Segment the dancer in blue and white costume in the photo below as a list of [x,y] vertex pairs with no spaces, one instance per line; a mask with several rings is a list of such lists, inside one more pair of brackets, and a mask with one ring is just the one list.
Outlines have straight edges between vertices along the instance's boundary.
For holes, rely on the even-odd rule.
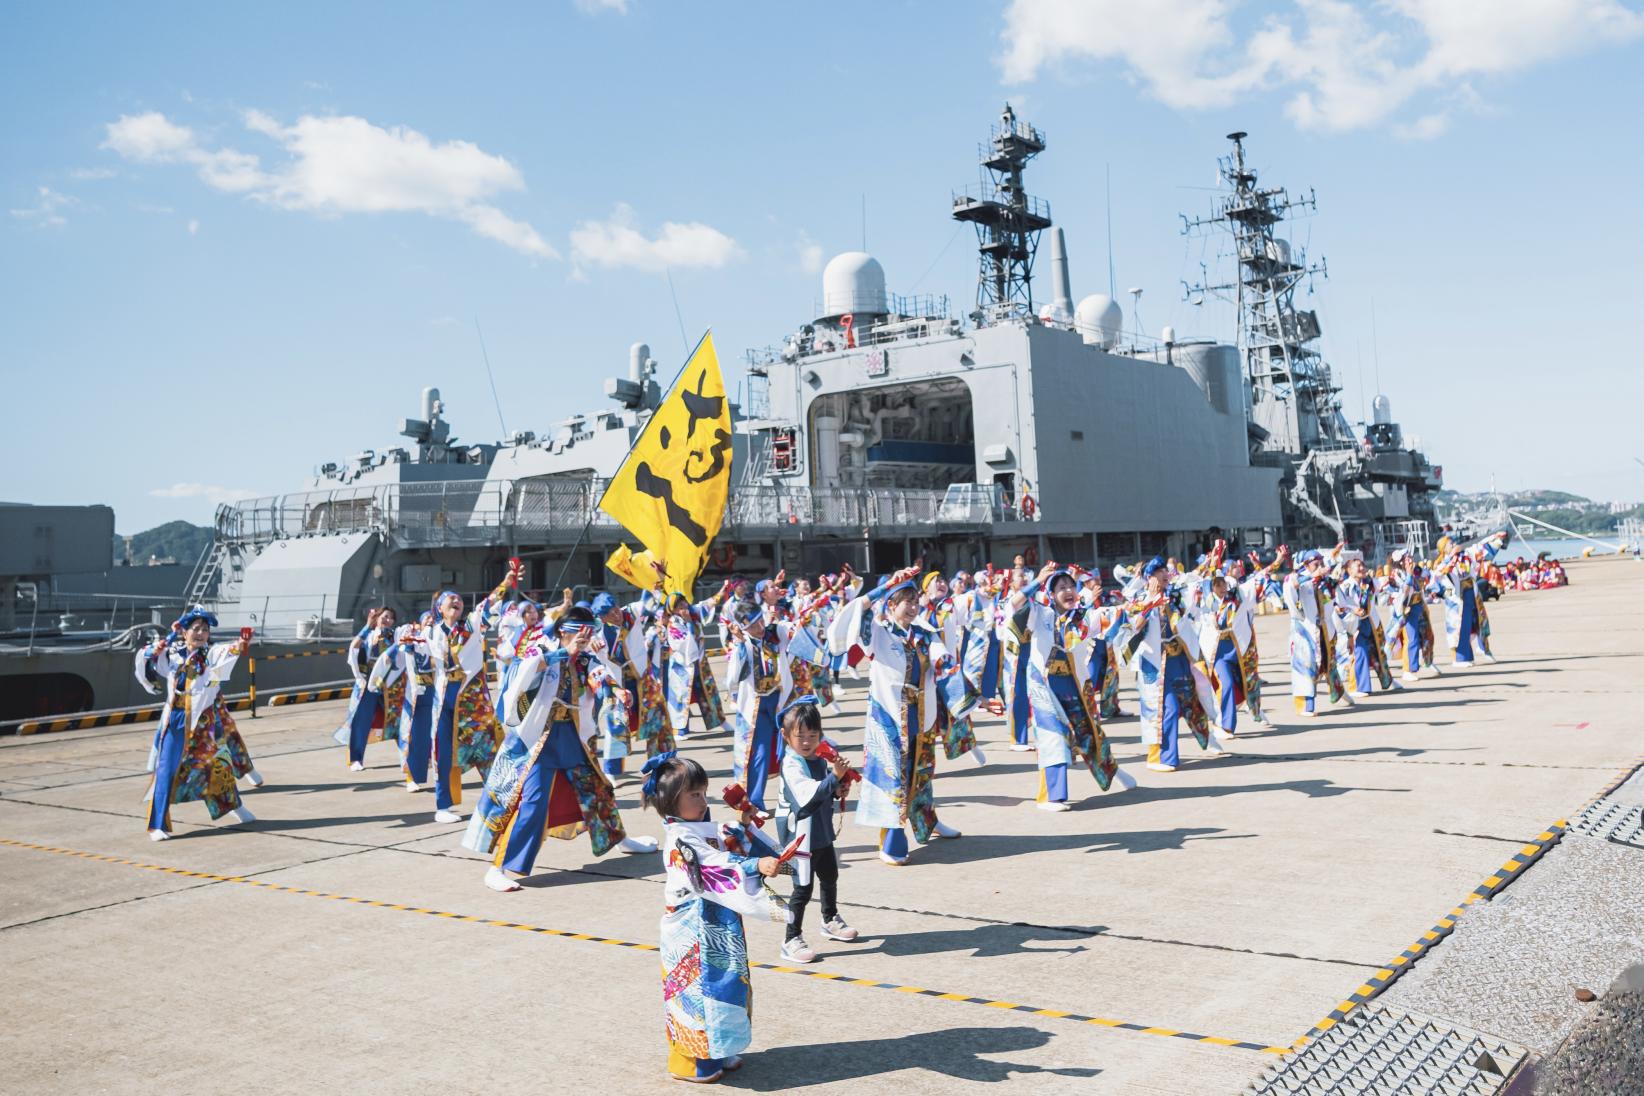
[[1143,745],[1148,746],[1148,770],[1174,773],[1179,763],[1178,735],[1181,722],[1185,721],[1206,758],[1222,757],[1226,751],[1225,737],[1209,724],[1207,709],[1215,705],[1209,681],[1197,660],[1200,639],[1185,603],[1185,588],[1193,579],[1172,580],[1164,560],[1156,556],[1127,581],[1127,601],[1115,642],[1120,643],[1136,676]]
[[1327,588],[1330,583],[1324,554],[1316,549],[1307,549],[1295,554],[1295,569],[1284,579],[1283,596],[1290,619],[1289,649],[1291,668],[1291,691],[1296,712],[1305,719],[1317,716],[1317,689],[1319,681],[1327,681],[1330,701],[1340,701],[1345,695],[1333,655],[1334,619],[1328,608]]
[[371,686],[369,676],[380,655],[393,642],[397,616],[394,608],[383,606],[369,611],[365,627],[352,639],[346,653],[349,668],[354,680],[345,721],[333,735],[334,741],[347,747],[349,771],[362,772],[366,747],[369,742],[394,737],[395,730],[384,725],[374,739],[373,728],[383,710],[384,697],[380,690]]
[[1272,563],[1237,582],[1222,562],[1226,542],[1217,541],[1208,566],[1188,588],[1188,600],[1198,635],[1201,663],[1212,686],[1214,704],[1209,710],[1212,723],[1227,735],[1237,734],[1238,709],[1241,703],[1248,708],[1257,726],[1272,727],[1261,708],[1259,667],[1255,652],[1254,616],[1256,606],[1270,580],[1270,572],[1281,565],[1288,552],[1282,547]]
[[1497,537],[1488,538],[1471,549],[1462,549],[1447,538],[1441,538],[1437,546],[1438,559],[1434,571],[1444,603],[1446,636],[1455,667],[1466,668],[1474,665],[1475,660],[1490,663],[1497,661],[1489,646],[1490,626],[1478,587],[1484,565],[1494,559],[1502,544]]
[[1350,687],[1350,695],[1355,698],[1367,698],[1378,685],[1383,690],[1404,688],[1392,676],[1386,657],[1385,636],[1380,619],[1380,598],[1375,578],[1368,570],[1360,551],[1346,550],[1340,553],[1332,603],[1335,626],[1335,654],[1338,674]]
[[434,714],[434,668],[426,633],[434,621],[430,612],[420,624],[407,624],[396,630],[394,642],[376,660],[368,679],[370,688],[385,695],[399,682],[404,690],[396,733],[407,792],[418,792],[427,781],[432,751],[432,733]]
[[1397,669],[1402,664],[1401,680],[1414,683],[1424,672],[1436,677],[1440,672],[1432,660],[1434,635],[1426,601],[1429,580],[1419,569],[1406,550],[1401,548],[1393,552],[1389,558],[1388,575],[1381,588],[1381,597],[1387,612],[1386,648],[1389,664]]

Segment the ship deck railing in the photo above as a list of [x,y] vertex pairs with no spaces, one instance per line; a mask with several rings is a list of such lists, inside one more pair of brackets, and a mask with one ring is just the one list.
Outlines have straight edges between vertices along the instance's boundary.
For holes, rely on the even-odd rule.
[[[614,535],[620,524],[597,507],[609,481],[603,478],[555,477],[523,480],[445,481],[348,487],[252,499],[218,508],[216,535],[222,543],[259,544],[303,536],[377,534],[401,547],[474,546],[516,541],[575,539],[585,528]],[[721,536],[781,535],[783,529],[819,534],[884,536],[943,527],[954,531],[1017,519],[997,486],[955,483],[943,490],[881,487],[852,488],[738,484],[730,491]]]

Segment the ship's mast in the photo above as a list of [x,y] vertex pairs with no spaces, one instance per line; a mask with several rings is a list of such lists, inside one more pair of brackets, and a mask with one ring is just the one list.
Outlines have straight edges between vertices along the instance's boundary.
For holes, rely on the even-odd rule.
[[1298,456],[1314,449],[1353,444],[1353,437],[1341,413],[1340,390],[1315,345],[1321,331],[1316,312],[1295,308],[1295,290],[1315,274],[1328,276],[1325,262],[1311,263],[1303,252],[1278,235],[1277,229],[1293,211],[1311,212],[1317,208],[1314,192],[1293,199],[1283,187],[1258,187],[1256,170],[1246,163],[1242,131],[1229,134],[1233,152],[1217,161],[1228,192],[1217,199],[1211,217],[1184,218],[1184,235],[1226,231],[1233,238],[1238,274],[1233,282],[1183,284],[1185,299],[1199,304],[1208,294],[1234,300],[1239,318],[1238,341],[1244,357],[1250,402],[1247,410],[1252,423],[1263,431],[1261,449]]
[[1025,193],[1022,176],[1027,163],[1046,148],[1043,135],[1034,126],[1018,120],[1008,102],[988,142],[979,148],[981,182],[977,188],[954,194],[952,217],[975,224],[978,238],[979,266],[976,320],[984,322],[1015,314],[1032,314],[1031,277],[1040,233],[1052,224],[1049,203]]

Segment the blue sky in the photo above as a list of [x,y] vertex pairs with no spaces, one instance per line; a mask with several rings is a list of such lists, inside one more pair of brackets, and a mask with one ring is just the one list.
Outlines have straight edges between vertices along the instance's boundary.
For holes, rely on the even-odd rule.
[[1231,309],[1183,304],[1178,283],[1216,253],[1180,236],[1177,213],[1206,210],[1226,131],[1243,128],[1264,180],[1318,191],[1320,212],[1292,232],[1330,267],[1315,297],[1352,419],[1380,386],[1456,488],[1551,486],[1607,499],[1644,497],[1637,424],[1644,388],[1627,317],[1637,315],[1642,15],[1622,0],[1393,0],[1387,3],[1057,0],[806,5],[587,2],[539,5],[165,5],[6,5],[0,22],[0,348],[19,458],[1,496],[32,502],[110,502],[123,532],[175,518],[207,521],[218,496],[292,490],[315,464],[389,442],[426,383],[441,387],[457,434],[474,441],[499,435],[473,321],[482,323],[509,429],[536,429],[601,403],[601,378],[624,369],[628,343],[643,338],[669,368],[685,351],[665,272],[671,274],[688,339],[711,325],[734,387],[743,348],[772,344],[811,315],[821,259],[861,244],[863,229],[895,292],[948,293],[961,313],[975,292],[973,237],[947,218],[949,192],[976,179],[975,150],[1007,97],[1050,141],[1028,178],[1067,232],[1075,297],[1107,289],[1103,173],[1111,170],[1117,288],[1142,287],[1139,328],[1231,338]]

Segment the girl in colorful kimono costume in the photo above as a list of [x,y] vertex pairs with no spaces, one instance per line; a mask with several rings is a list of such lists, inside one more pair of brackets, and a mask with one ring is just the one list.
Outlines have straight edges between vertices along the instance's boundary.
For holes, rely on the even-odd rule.
[[936,744],[946,738],[952,720],[966,719],[978,698],[938,633],[916,623],[918,608],[917,567],[897,572],[873,590],[849,603],[836,621],[828,640],[836,653],[857,646],[870,660],[868,710],[864,734],[864,759],[856,823],[880,830],[880,860],[897,867],[908,862],[907,826],[921,845],[937,838],[958,838],[960,831],[939,821],[934,806],[933,786]]
[[643,802],[664,817],[665,904],[660,929],[662,991],[669,1074],[684,1081],[711,1083],[743,1065],[739,1055],[751,1044],[752,986],[742,917],[749,916],[781,923],[788,919],[785,906],[764,881],[784,870],[777,851],[745,817],[740,824],[718,824],[709,819],[706,772],[694,761],[664,753],[646,762]]
[[1333,618],[1326,608],[1325,586],[1329,582],[1322,553],[1316,549],[1306,549],[1295,556],[1296,569],[1284,580],[1283,594],[1290,621],[1289,649],[1291,669],[1291,692],[1297,713],[1305,717],[1316,717],[1316,696],[1318,682],[1327,681],[1330,701],[1339,702],[1345,694],[1332,651]]
[[1452,653],[1454,665],[1464,667],[1473,666],[1475,655],[1481,662],[1494,663],[1495,658],[1489,649],[1490,628],[1484,605],[1477,588],[1482,566],[1494,557],[1500,546],[1494,538],[1488,539],[1471,551],[1461,549],[1442,537],[1438,545],[1439,559],[1434,571],[1445,606],[1445,622],[1447,642]]
[[417,792],[427,781],[432,745],[432,730],[434,707],[434,666],[427,642],[417,625],[408,624],[396,630],[394,642],[377,659],[368,678],[369,687],[384,696],[384,725],[394,729],[401,756],[403,774],[407,791]]
[[1336,639],[1335,654],[1338,674],[1345,681],[1351,682],[1350,695],[1356,698],[1368,697],[1377,684],[1383,690],[1402,687],[1393,678],[1386,655],[1386,642],[1379,612],[1379,598],[1374,577],[1370,574],[1359,551],[1346,551],[1340,554],[1343,573],[1337,580],[1332,601]]
[[443,592],[434,600],[440,619],[431,631],[429,645],[434,667],[434,725],[433,746],[436,792],[436,822],[457,822],[463,819],[452,809],[462,801],[462,773],[471,767],[484,776],[490,768],[503,732],[495,712],[486,679],[485,629],[489,610],[517,576],[511,571],[508,577],[464,619],[462,598],[452,590]]
[[1019,571],[1008,572],[1010,594],[1000,598],[995,614],[995,635],[1000,645],[1000,665],[999,688],[1004,704],[1004,713],[1012,738],[1011,752],[1028,752],[1036,749],[1028,688],[1028,665],[1021,641],[1011,629],[1011,615],[1005,604],[1027,584],[1026,574]]
[[1099,715],[1103,720],[1121,718],[1124,714],[1118,703],[1119,661],[1117,647],[1105,638],[1115,627],[1121,616],[1118,607],[1100,605],[1100,569],[1083,571],[1079,601],[1081,606],[1094,613],[1091,621],[1087,678],[1098,687]]
[[163,681],[167,692],[161,716],[152,777],[146,798],[149,804],[147,828],[152,841],[170,838],[172,804],[203,800],[211,820],[224,819],[226,825],[254,821],[254,815],[242,806],[235,779],[240,775],[251,776],[254,786],[261,784],[220,691],[243,651],[243,643],[210,645],[210,630],[217,618],[199,606],[184,614],[173,629],[183,637],[180,645],[165,639],[138,650],[135,668],[138,681],[148,693],[157,694]]
[[495,657],[499,669],[498,696],[506,693],[517,664],[517,649],[522,636],[541,626],[543,619],[542,607],[533,600],[523,598],[518,601],[506,603],[503,607],[497,626],[497,639],[495,647]]
[[[971,691],[979,702],[981,678],[984,670],[985,651],[980,643],[970,645],[969,621],[957,611],[948,583],[937,571],[926,573],[920,584],[920,611],[915,624],[941,635],[944,648],[953,656]],[[978,768],[987,764],[986,756],[977,743],[970,717],[946,720],[943,746],[948,761],[967,755]]]
[[765,615],[757,606],[748,606],[738,623],[741,636],[727,647],[726,689],[734,698],[733,778],[744,785],[750,803],[763,813],[770,813],[765,806],[765,793],[769,777],[780,770],[782,746],[776,715],[794,692],[792,662],[787,650],[796,626],[783,620],[767,623]]
[[[590,609],[596,621],[596,646],[617,675],[616,686],[628,692],[632,699],[624,708],[624,719],[601,719],[606,730],[602,750],[602,767],[606,775],[614,777],[623,773],[625,759],[631,751],[636,739],[647,743],[647,754],[655,754],[662,721],[659,683],[648,674],[647,651],[644,634],[648,618],[654,610],[649,593],[629,606],[619,606],[611,594],[602,592],[593,599]],[[603,697],[597,704],[603,710]]]
[[1046,811],[1068,811],[1068,768],[1076,759],[1085,762],[1102,791],[1133,789],[1136,781],[1117,766],[1101,727],[1099,685],[1091,677],[1090,645],[1098,638],[1105,643],[1120,629],[1117,621],[1107,636],[1095,633],[1096,611],[1080,604],[1077,578],[1072,571],[1047,564],[1038,578],[1012,596],[1010,628],[1022,648],[1022,659],[1027,668],[1027,688],[1041,774],[1036,805]]
[[382,653],[393,642],[396,620],[395,609],[385,606],[369,611],[366,626],[352,639],[346,655],[354,680],[345,721],[334,733],[334,741],[347,747],[349,771],[361,772],[367,743],[394,739],[398,725],[398,701],[404,697],[396,698],[393,714],[389,712],[389,699],[370,684],[369,675]]
[[510,725],[463,839],[463,847],[494,858],[484,880],[487,887],[504,893],[521,889],[516,879],[529,874],[547,836],[569,841],[586,830],[595,856],[602,856],[615,846],[628,853],[655,852],[656,842],[626,837],[610,782],[596,765],[590,743],[597,732],[596,697],[603,693],[604,703],[624,710],[631,697],[615,685],[617,671],[592,651],[596,622],[588,610],[571,609],[556,624],[561,646],[552,645],[538,632],[528,633],[520,648],[520,666],[503,701]]
[[[714,732],[724,725],[724,712],[719,690],[710,670],[703,643],[703,627],[714,618],[729,586],[729,582],[718,594],[693,605],[683,593],[674,593],[668,599],[668,612],[653,623],[649,636],[649,664],[653,674],[659,677],[662,689],[661,708],[667,724],[664,734],[675,742],[687,738],[690,706],[695,704],[704,724],[703,733]],[[667,752],[673,745],[664,745],[656,752]]]
[[1132,599],[1125,609],[1119,631],[1109,641],[1122,643],[1136,676],[1143,745],[1148,746],[1148,770],[1173,773],[1179,764],[1178,726],[1184,719],[1206,758],[1225,755],[1225,738],[1209,724],[1206,709],[1214,704],[1210,682],[1196,659],[1200,644],[1191,614],[1185,611],[1182,586],[1170,583],[1163,559],[1156,557],[1139,570],[1140,578],[1131,582]]
[[1254,628],[1255,607],[1269,578],[1271,568],[1278,568],[1288,552],[1282,548],[1272,564],[1237,582],[1219,565],[1225,544],[1220,541],[1212,554],[1213,566],[1188,589],[1188,602],[1198,634],[1201,666],[1212,687],[1214,703],[1210,710],[1211,722],[1227,735],[1236,734],[1238,706],[1243,702],[1259,727],[1272,727],[1261,708],[1259,667]]
[[1397,549],[1389,559],[1389,574],[1380,594],[1388,615],[1386,651],[1389,665],[1402,667],[1401,679],[1407,682],[1416,681],[1425,668],[1435,675],[1440,672],[1433,663],[1434,636],[1425,598],[1426,581],[1413,564],[1406,549]]

